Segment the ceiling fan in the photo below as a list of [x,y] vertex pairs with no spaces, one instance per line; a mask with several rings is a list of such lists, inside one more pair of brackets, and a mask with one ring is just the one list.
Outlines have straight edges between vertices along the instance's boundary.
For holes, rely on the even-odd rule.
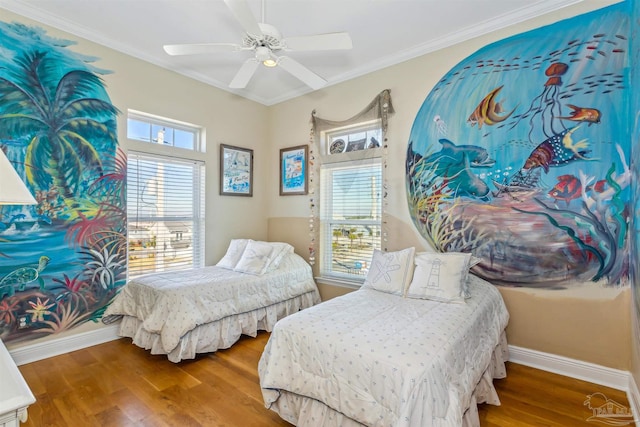
[[[266,23],[258,23],[245,0],[223,0],[245,31],[241,44],[229,43],[209,43],[164,45],[164,50],[170,55],[181,55],[204,54],[233,51],[254,51],[254,56],[245,61],[230,83],[229,88],[245,88],[256,71],[260,63],[268,67],[279,66],[315,90],[325,86],[327,81],[306,67],[288,56],[279,56],[275,53],[294,51],[333,50],[352,49],[352,42],[349,34],[345,32],[321,34],[306,36],[284,38],[276,28]],[[262,4],[263,22],[264,20],[264,0]]]

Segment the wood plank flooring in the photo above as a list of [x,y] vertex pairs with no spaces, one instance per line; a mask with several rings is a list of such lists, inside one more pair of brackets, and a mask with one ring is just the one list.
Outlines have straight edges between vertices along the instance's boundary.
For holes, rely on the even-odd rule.
[[[24,427],[62,426],[79,426],[121,427],[130,426],[204,426],[208,427],[291,426],[275,413],[264,408],[257,371],[257,363],[269,336],[265,331],[254,338],[244,337],[231,348],[176,364],[170,362],[163,356],[155,356],[131,344],[130,339],[122,339],[21,366],[19,368],[37,400],[28,410],[29,418]],[[495,381],[502,406],[480,405],[479,412],[482,426],[583,426],[594,425],[586,420],[592,413],[583,403],[587,395],[600,392],[617,402],[628,407],[627,399],[624,392],[514,364],[508,364],[508,378]]]

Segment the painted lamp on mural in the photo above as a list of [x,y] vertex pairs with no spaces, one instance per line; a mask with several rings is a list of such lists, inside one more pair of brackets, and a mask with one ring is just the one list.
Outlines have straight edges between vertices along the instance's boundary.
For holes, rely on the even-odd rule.
[[37,203],[33,196],[22,181],[2,150],[0,150],[0,205],[22,205],[35,204]]
[[[19,205],[36,204],[36,201],[24,183],[20,178],[2,150],[0,150],[0,205]],[[13,295],[15,284],[20,289],[29,283],[38,279],[40,271],[45,268],[49,261],[48,257],[42,255],[37,268],[25,267],[17,269],[10,273],[0,280],[0,299],[5,294]]]

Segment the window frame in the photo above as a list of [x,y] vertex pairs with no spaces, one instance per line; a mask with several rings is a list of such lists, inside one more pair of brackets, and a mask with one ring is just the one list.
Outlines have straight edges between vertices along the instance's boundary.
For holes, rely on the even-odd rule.
[[[381,120],[376,119],[353,125],[330,129],[321,133],[322,163],[320,167],[319,232],[319,248],[318,255],[320,279],[327,282],[338,284],[345,284],[350,287],[359,287],[365,280],[367,274],[356,274],[333,270],[334,251],[333,244],[333,226],[340,224],[377,227],[379,231],[376,244],[370,252],[373,257],[373,249],[381,250],[382,245],[384,206],[382,202],[384,171],[382,159],[382,147],[366,148],[361,150],[334,154],[329,154],[329,146],[332,135],[354,134],[376,129],[382,136],[382,129]],[[378,220],[368,219],[361,219],[353,220],[345,219],[337,220],[331,219],[334,206],[328,207],[325,202],[333,200],[333,188],[326,189],[327,180],[324,174],[342,168],[369,168],[374,165],[380,170],[379,195],[377,202],[379,215]],[[371,260],[368,260],[368,268]]]
[[[155,271],[167,271],[203,267],[205,259],[205,230],[206,164],[200,150],[203,149],[204,129],[194,125],[180,124],[180,129],[187,129],[197,135],[194,150],[167,144],[160,144],[150,141],[129,138],[129,119],[156,125],[160,123],[170,124],[177,129],[179,122],[140,112],[129,110],[127,120],[127,140],[129,146],[127,160],[127,169],[134,167],[131,162],[136,159],[144,161],[157,162],[157,164],[185,166],[190,164],[194,166],[191,180],[194,184],[191,202],[191,210],[190,215],[182,216],[136,215],[134,219],[129,209],[129,194],[127,194],[127,279]],[[170,230],[165,242],[173,244],[173,237],[169,238],[173,233],[172,228],[165,224],[175,225],[182,222],[192,224],[189,267],[179,266],[169,264],[169,269],[157,270],[157,260],[153,263],[155,267],[151,267],[151,261],[147,270],[136,268],[132,277],[131,260],[137,250],[132,250],[132,234],[136,225],[146,222],[153,223],[163,223],[162,227]],[[163,256],[168,249],[164,247],[156,251],[163,251]],[[127,180],[131,177],[128,171]],[[158,248],[162,244],[157,242]]]
[[[204,152],[203,135],[204,131],[202,127],[192,124],[162,117],[134,110],[128,110],[127,121],[127,139],[133,141],[165,147],[178,150],[184,150],[188,152]],[[133,120],[145,123],[150,126],[149,139],[144,139],[132,137],[129,132],[129,120]],[[192,134],[194,139],[192,148],[188,148],[175,146],[175,129]],[[162,127],[163,130],[170,129],[174,132],[174,136],[168,144],[169,138],[165,137],[160,144],[157,137],[154,141],[154,136],[151,131],[153,126]]]

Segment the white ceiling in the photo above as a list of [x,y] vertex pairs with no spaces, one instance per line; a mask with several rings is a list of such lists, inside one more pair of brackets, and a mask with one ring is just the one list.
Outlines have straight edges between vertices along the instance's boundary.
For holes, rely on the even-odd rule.
[[[265,0],[265,22],[276,27],[285,37],[349,31],[354,49],[346,51],[291,52],[287,54],[333,84],[347,80],[558,9],[582,0]],[[222,0],[0,0],[0,7],[70,33],[266,105],[271,105],[310,92],[309,88],[282,69],[260,67],[245,89],[231,90],[228,85],[242,64],[252,53],[246,51],[171,57],[161,47],[166,44],[218,42],[241,43],[244,31]],[[247,0],[258,23],[262,21],[262,0]]]

